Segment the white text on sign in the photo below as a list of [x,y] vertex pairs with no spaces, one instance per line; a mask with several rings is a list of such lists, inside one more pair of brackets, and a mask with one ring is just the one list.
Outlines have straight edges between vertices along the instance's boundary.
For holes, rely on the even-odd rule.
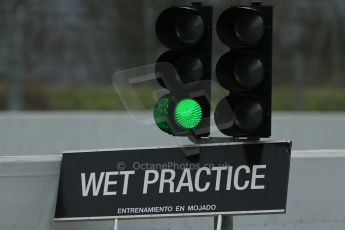
[[[192,170],[188,168],[183,169],[181,173],[177,174],[175,169],[149,170],[145,170],[142,185],[142,194],[153,193],[167,193],[194,192],[205,192],[211,190],[215,191],[235,189],[239,191],[248,190],[261,190],[265,189],[265,177],[266,165],[254,165],[252,166],[242,165],[237,167],[229,166],[211,167],[213,168],[203,167],[196,170]],[[93,172],[89,173],[81,173],[81,189],[83,197],[92,196],[104,196],[127,195],[131,178],[137,176],[136,171],[112,171],[97,173]]]

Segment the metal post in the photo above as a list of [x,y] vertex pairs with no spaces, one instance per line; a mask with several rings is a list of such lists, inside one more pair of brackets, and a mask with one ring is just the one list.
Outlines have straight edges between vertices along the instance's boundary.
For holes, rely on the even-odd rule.
[[[221,138],[223,137],[217,138],[211,138],[213,137],[207,138],[198,138],[191,136],[187,137],[192,143],[196,144],[200,144],[219,143],[228,143],[238,141],[236,138],[231,137],[227,137]],[[214,229],[217,230],[233,230],[233,217],[231,216],[225,216],[219,215],[214,218]],[[253,138],[255,139],[241,140],[244,141],[258,141],[261,139],[259,138]]]
[[[196,144],[200,144],[219,143],[227,143],[239,141],[241,141],[236,138],[230,137],[219,138],[215,137],[203,138],[198,138],[191,136],[187,137],[192,143]],[[228,215],[229,216],[225,216],[219,215],[215,217],[214,218],[214,229],[217,230],[233,230],[233,217]],[[242,141],[246,141],[250,142],[254,141],[258,141],[261,139],[259,138],[249,138],[246,140],[240,140]]]
[[114,225],[113,230],[118,230],[118,219],[117,217],[114,221]]
[[214,229],[217,230],[233,230],[233,217],[231,216],[224,216],[220,215],[214,218]]
[[218,215],[217,219],[219,219],[217,221],[216,230],[221,230],[222,224],[222,215]]

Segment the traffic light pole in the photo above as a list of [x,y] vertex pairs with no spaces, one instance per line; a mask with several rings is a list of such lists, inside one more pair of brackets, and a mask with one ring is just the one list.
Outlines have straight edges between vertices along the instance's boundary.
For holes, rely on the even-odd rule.
[[114,223],[113,230],[118,230],[118,222],[119,222],[117,218],[114,220]]
[[[236,142],[237,140],[236,138],[230,137],[216,137],[202,138],[198,138],[193,136],[189,136],[188,139],[195,144],[210,144],[223,143]],[[229,215],[226,216],[220,215],[214,217],[214,230],[233,230],[233,217]]]
[[214,217],[214,229],[217,230],[233,230],[233,217],[231,216],[225,216],[219,215],[216,217]]
[[[156,32],[160,41],[168,50],[158,58],[157,63],[169,63],[174,68],[172,77],[157,77],[158,82],[169,91],[169,95],[160,99],[155,107],[155,121],[161,130],[174,136],[185,136],[195,144],[216,144],[236,142],[257,142],[262,138],[271,137],[271,108],[272,86],[272,42],[273,10],[272,6],[263,6],[261,1],[253,1],[250,6],[233,6],[223,12],[218,19],[216,29],[220,40],[230,49],[220,59],[216,66],[216,76],[220,86],[232,93],[220,101],[215,110],[215,122],[219,130],[228,137],[208,137],[210,132],[210,104],[205,101],[210,94],[211,87],[196,87],[201,81],[210,81],[212,77],[212,6],[204,6],[200,3],[193,3],[192,6],[182,7],[175,6],[167,9],[160,14],[156,24]],[[218,215],[215,219],[214,230],[233,230],[233,217]],[[185,151],[185,157],[191,161],[200,159],[198,151]],[[169,78],[174,85],[178,84],[174,75],[180,76],[177,80],[181,80],[181,86],[173,87],[168,84]],[[180,98],[188,97],[193,100],[180,106],[182,102]],[[156,76],[167,71],[156,71]],[[208,93],[200,95],[201,88]],[[185,113],[187,107],[190,112]]]
[[[198,138],[193,136],[189,136],[188,139],[195,144],[208,144],[225,143],[243,141],[243,142],[254,141],[258,141],[261,139],[259,138],[250,138],[242,139],[231,137],[216,137],[202,138]],[[221,215],[217,215],[219,216],[214,217],[214,230],[233,230],[233,217],[229,215],[225,216]]]

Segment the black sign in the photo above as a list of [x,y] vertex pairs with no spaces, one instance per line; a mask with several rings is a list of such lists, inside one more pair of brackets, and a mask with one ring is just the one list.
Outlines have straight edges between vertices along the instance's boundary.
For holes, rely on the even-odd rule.
[[[286,204],[291,153],[291,142],[262,142],[260,143],[236,143],[182,147],[139,149],[109,150],[71,152],[63,154],[55,220],[111,219],[118,218],[136,218],[182,216],[200,216],[224,214],[234,215],[251,214],[284,213],[286,208]],[[185,151],[197,151],[201,154],[191,161],[185,157]]]

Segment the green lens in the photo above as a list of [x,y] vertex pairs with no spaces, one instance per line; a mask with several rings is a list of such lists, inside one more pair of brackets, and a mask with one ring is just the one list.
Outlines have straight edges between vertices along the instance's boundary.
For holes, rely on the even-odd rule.
[[169,98],[167,96],[163,96],[165,97],[160,98],[156,104],[155,103],[154,112],[154,119],[158,127],[163,131],[167,133],[171,134],[171,129],[169,125],[168,116],[168,110],[170,102]]
[[200,123],[202,116],[202,111],[201,107],[197,101],[190,99],[184,99],[178,103],[175,109],[174,114],[176,123],[181,127],[186,129],[190,129],[194,128]]

